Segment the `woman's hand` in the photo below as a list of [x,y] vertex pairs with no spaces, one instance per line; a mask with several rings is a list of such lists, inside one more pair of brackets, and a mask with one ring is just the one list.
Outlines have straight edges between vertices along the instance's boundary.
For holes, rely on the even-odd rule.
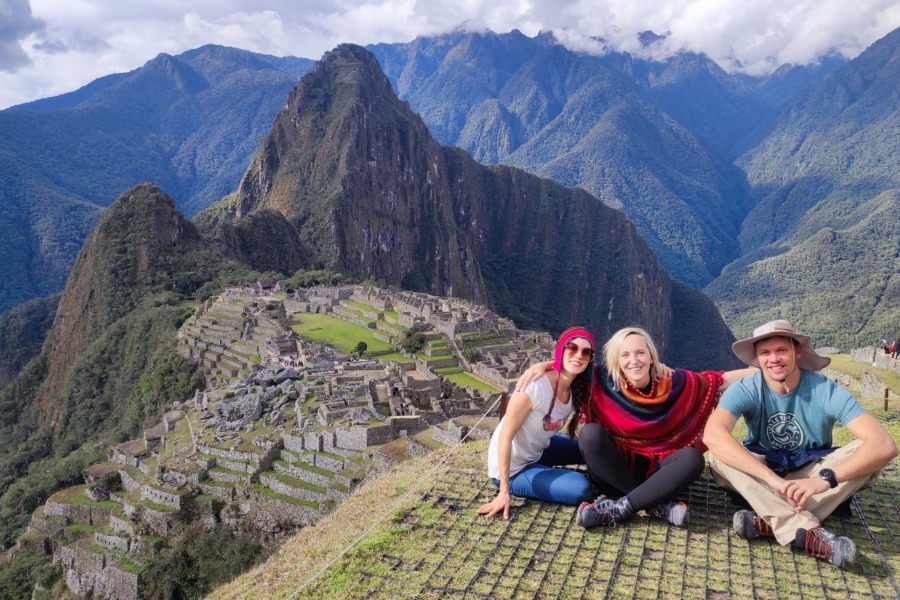
[[479,507],[476,511],[477,514],[491,517],[501,512],[502,511],[504,519],[509,519],[510,499],[509,493],[501,491],[494,500]]
[[537,363],[525,370],[516,383],[515,392],[523,392],[528,385],[544,376],[547,370],[552,366],[552,362],[547,362]]

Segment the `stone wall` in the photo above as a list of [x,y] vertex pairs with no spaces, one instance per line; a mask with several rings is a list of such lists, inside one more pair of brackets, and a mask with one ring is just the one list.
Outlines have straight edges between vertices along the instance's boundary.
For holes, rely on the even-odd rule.
[[69,523],[67,517],[59,515],[46,515],[43,507],[38,507],[33,513],[28,528],[29,531],[37,534],[46,535],[54,535]]
[[76,505],[49,501],[44,504],[44,515],[53,515],[64,516],[71,522],[93,525],[98,525],[109,520],[110,513],[110,509],[95,506],[83,505]]
[[145,500],[149,500],[157,504],[170,507],[180,511],[183,507],[184,495],[182,494],[170,492],[148,485],[144,485],[141,489],[141,493],[140,497],[141,501]]
[[476,362],[471,365],[473,374],[502,390],[511,391],[514,389],[515,380],[509,379],[499,370],[494,366]]
[[896,399],[897,395],[894,391],[889,389],[886,385],[867,369],[863,371],[861,386],[862,390],[861,394],[863,399],[874,399],[878,398],[883,399],[885,395],[885,389],[888,389],[888,399]]
[[200,483],[199,488],[204,494],[208,494],[226,502],[230,502],[234,500],[235,495],[235,491],[233,486],[216,485],[211,483],[205,482],[207,483]]
[[432,438],[436,441],[440,442],[448,446],[453,446],[459,443],[469,433],[469,427],[465,426],[458,426],[452,419],[447,421],[444,427],[437,425],[432,427]]
[[900,360],[893,359],[890,354],[886,354],[881,348],[871,347],[865,347],[851,350],[850,353],[852,360],[868,364],[881,369],[888,370],[900,373]]
[[54,554],[53,563],[61,566],[67,586],[74,593],[82,597],[115,600],[136,600],[138,596],[139,575],[124,571],[115,566],[111,559],[104,554],[88,550],[75,545],[62,547]]
[[407,454],[411,457],[423,457],[429,455],[432,451],[430,447],[420,442],[414,438],[407,438]]
[[144,523],[155,533],[163,537],[168,537],[170,531],[173,525],[178,518],[176,513],[161,511],[142,504],[140,507],[140,520]]
[[111,535],[95,532],[95,542],[99,545],[106,548],[121,550],[125,552],[130,552],[130,540],[124,537],[117,535]]
[[136,480],[127,470],[123,469],[119,471],[119,473],[122,486],[127,492],[132,492],[140,488],[141,483]]
[[319,491],[291,485],[273,476],[263,473],[260,478],[260,482],[276,492],[282,494],[292,497],[311,501],[319,503],[325,499],[325,495]]
[[365,451],[368,445],[369,439],[368,428],[359,425],[355,425],[348,428],[344,428],[336,430],[336,445],[344,448]]

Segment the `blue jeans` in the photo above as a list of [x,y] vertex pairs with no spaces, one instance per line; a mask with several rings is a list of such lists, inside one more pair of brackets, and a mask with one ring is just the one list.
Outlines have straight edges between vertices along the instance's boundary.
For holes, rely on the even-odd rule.
[[[590,480],[581,472],[553,467],[561,465],[584,464],[577,441],[565,435],[554,435],[538,462],[527,466],[510,478],[510,495],[529,498],[547,502],[577,506],[586,501],[589,502],[595,500]],[[499,480],[491,478],[494,485],[499,487]]]

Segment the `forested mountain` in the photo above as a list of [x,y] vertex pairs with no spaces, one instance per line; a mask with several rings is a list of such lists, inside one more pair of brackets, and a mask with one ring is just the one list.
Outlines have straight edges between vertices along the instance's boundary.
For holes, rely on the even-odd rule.
[[109,207],[80,252],[61,297],[51,298],[46,306],[16,309],[0,320],[0,326],[9,336],[5,345],[43,339],[40,325],[58,304],[52,330],[39,353],[0,392],[0,438],[5,458],[0,464],[0,545],[7,545],[37,505],[54,489],[80,481],[83,467],[105,456],[107,446],[132,437],[164,408],[189,396],[198,384],[192,365],[174,351],[175,332],[193,310],[187,300],[202,296],[204,283],[213,292],[239,277],[252,277],[250,270],[225,258],[204,241],[193,224],[183,219],[172,200],[153,185],[145,183],[125,193]]
[[587,193],[505,166],[484,167],[458,149],[439,146],[421,119],[399,100],[372,53],[358,46],[344,45],[329,53],[300,81],[255,155],[236,193],[197,216],[197,224],[226,252],[260,270],[330,269],[360,279],[376,279],[408,289],[467,298],[486,305],[524,327],[558,332],[573,323],[584,323],[601,338],[630,323],[641,323],[653,333],[671,364],[707,365],[728,363],[730,336],[712,304],[694,289],[672,282],[648,247],[621,212],[611,209]]
[[[596,57],[572,53],[546,35],[531,39],[514,30],[510,34],[460,33],[433,38],[419,38],[409,43],[371,46],[402,99],[407,99],[441,143],[460,146],[481,162],[513,165],[568,185],[584,188],[610,206],[622,209],[673,276],[695,286],[705,285],[737,256],[739,224],[751,207],[742,174],[702,139],[716,131],[718,145],[728,145],[747,134],[767,109],[750,88],[703,58],[688,54],[663,64],[651,64],[623,55]],[[684,124],[697,126],[696,134]]]
[[154,181],[177,199],[179,208],[190,216],[234,189],[252,153],[290,89],[314,61],[294,58],[277,58],[229,48],[205,46],[175,57],[161,54],[136,71],[104,77],[75,92],[0,111],[0,238],[6,242],[0,248],[0,312],[33,297],[48,295],[61,289],[79,248],[99,218],[100,212],[125,190],[140,182]]
[[893,335],[900,320],[897,300],[900,284],[900,237],[897,208],[900,174],[900,29],[877,42],[849,64],[786,105],[779,113],[775,125],[763,141],[738,159],[752,186],[755,206],[743,224],[741,235],[742,257],[707,288],[738,335],[781,310],[788,314],[805,315],[802,321],[818,340],[838,345],[861,344]]

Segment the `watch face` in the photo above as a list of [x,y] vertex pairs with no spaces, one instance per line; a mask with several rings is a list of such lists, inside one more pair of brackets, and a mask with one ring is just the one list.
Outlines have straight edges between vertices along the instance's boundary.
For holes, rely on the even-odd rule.
[[837,486],[837,484],[833,470],[827,468],[820,470],[820,477],[825,480],[828,481],[832,488]]

